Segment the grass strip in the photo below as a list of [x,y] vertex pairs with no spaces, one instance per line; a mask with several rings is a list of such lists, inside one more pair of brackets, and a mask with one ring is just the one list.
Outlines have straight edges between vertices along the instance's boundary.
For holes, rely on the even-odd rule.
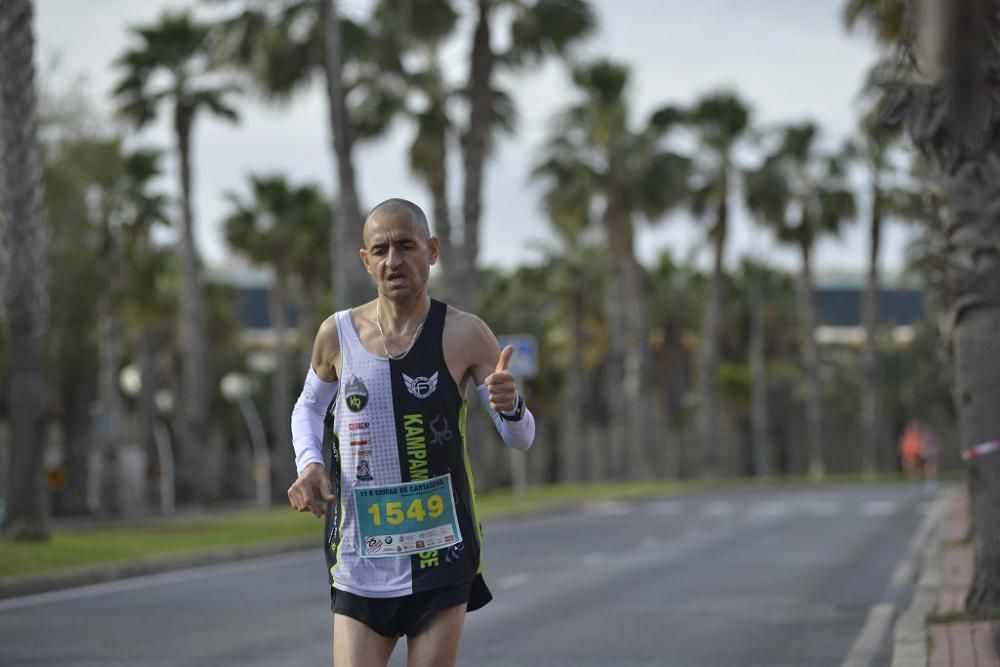
[[1000,608],[989,612],[978,614],[974,614],[964,611],[955,611],[944,613],[934,613],[929,615],[925,621],[925,625],[980,622],[983,621],[1000,621]]

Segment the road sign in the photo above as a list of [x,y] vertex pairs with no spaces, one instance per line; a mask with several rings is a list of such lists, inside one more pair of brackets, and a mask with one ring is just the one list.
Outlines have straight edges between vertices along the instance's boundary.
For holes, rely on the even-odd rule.
[[510,344],[514,349],[509,365],[510,372],[517,378],[523,380],[534,379],[538,374],[538,351],[537,340],[533,335],[525,334],[505,334],[498,336],[501,349]]

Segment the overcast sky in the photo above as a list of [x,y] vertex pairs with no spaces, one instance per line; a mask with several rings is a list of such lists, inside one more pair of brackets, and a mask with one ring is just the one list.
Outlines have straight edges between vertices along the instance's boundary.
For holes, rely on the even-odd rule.
[[[591,0],[599,16],[599,31],[582,50],[582,57],[608,57],[628,64],[632,72],[630,94],[637,121],[662,103],[687,104],[712,88],[732,87],[753,105],[757,123],[768,124],[812,119],[822,126],[826,143],[837,146],[856,126],[856,95],[864,73],[875,58],[875,49],[864,36],[844,34],[839,17],[842,0]],[[247,100],[240,125],[227,125],[207,118],[199,119],[194,136],[195,211],[200,249],[210,265],[228,260],[218,223],[226,211],[224,192],[244,189],[248,173],[281,173],[296,181],[313,180],[332,192],[334,182],[322,91],[317,87],[280,109]],[[519,110],[518,134],[501,140],[495,158],[487,165],[481,258],[488,265],[510,266],[538,258],[537,241],[550,238],[537,191],[527,179],[552,115],[574,99],[565,67],[554,63],[527,75],[507,80]],[[95,107],[110,113],[109,92],[115,77],[111,62],[129,45],[128,26],[155,20],[164,9],[191,6],[176,0],[99,0],[37,0],[37,23],[42,61],[60,55],[57,82],[81,75]],[[407,175],[406,145],[413,128],[399,121],[385,139],[358,147],[359,194],[365,207],[390,196],[408,197],[431,210],[426,190]],[[684,215],[674,215],[650,229],[642,223],[636,246],[641,260],[648,263],[669,247],[677,258],[695,256],[702,264],[708,256],[700,244],[702,227]],[[861,272],[866,254],[864,225],[856,224],[837,239],[825,240],[818,246],[817,265],[824,273]],[[742,212],[737,212],[728,258],[731,263],[750,252],[789,268],[796,266],[795,254],[776,247],[769,235],[752,227]],[[898,269],[909,232],[894,224],[888,233],[883,256],[887,268]],[[163,120],[142,134],[142,142],[166,147],[172,145],[168,124]],[[447,52],[456,73],[465,72],[465,44],[454,44]],[[364,0],[342,2],[352,15],[362,15],[368,3]],[[456,216],[460,211],[460,183],[456,181],[451,193]]]

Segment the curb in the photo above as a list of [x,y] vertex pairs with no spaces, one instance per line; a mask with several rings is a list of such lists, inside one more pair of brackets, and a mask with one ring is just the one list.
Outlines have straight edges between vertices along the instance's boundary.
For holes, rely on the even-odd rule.
[[914,589],[913,597],[909,606],[896,622],[893,636],[892,667],[926,667],[928,660],[928,647],[926,619],[932,611],[937,600],[941,584],[940,561],[949,511],[959,496],[960,491],[950,490],[942,493],[935,501],[930,511],[935,515],[933,527],[921,555],[920,575]]
[[34,594],[181,569],[249,559],[312,548],[320,549],[320,542],[316,537],[278,543],[252,545],[234,548],[226,548],[167,556],[146,557],[134,560],[98,566],[77,568],[55,572],[6,578],[0,581],[0,599]]

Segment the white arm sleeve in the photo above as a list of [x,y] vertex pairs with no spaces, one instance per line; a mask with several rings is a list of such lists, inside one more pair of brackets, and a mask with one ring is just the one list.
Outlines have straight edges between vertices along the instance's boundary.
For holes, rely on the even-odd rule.
[[526,451],[532,446],[535,434],[535,425],[533,415],[525,404],[522,418],[518,421],[511,421],[503,419],[490,405],[488,389],[486,384],[476,386],[476,388],[488,412],[503,440],[508,446],[521,451]]
[[309,464],[316,463],[323,464],[322,444],[324,428],[324,418],[330,404],[336,396],[339,386],[338,380],[332,383],[322,380],[310,366],[302,391],[291,413],[291,430],[297,473],[301,473]]

